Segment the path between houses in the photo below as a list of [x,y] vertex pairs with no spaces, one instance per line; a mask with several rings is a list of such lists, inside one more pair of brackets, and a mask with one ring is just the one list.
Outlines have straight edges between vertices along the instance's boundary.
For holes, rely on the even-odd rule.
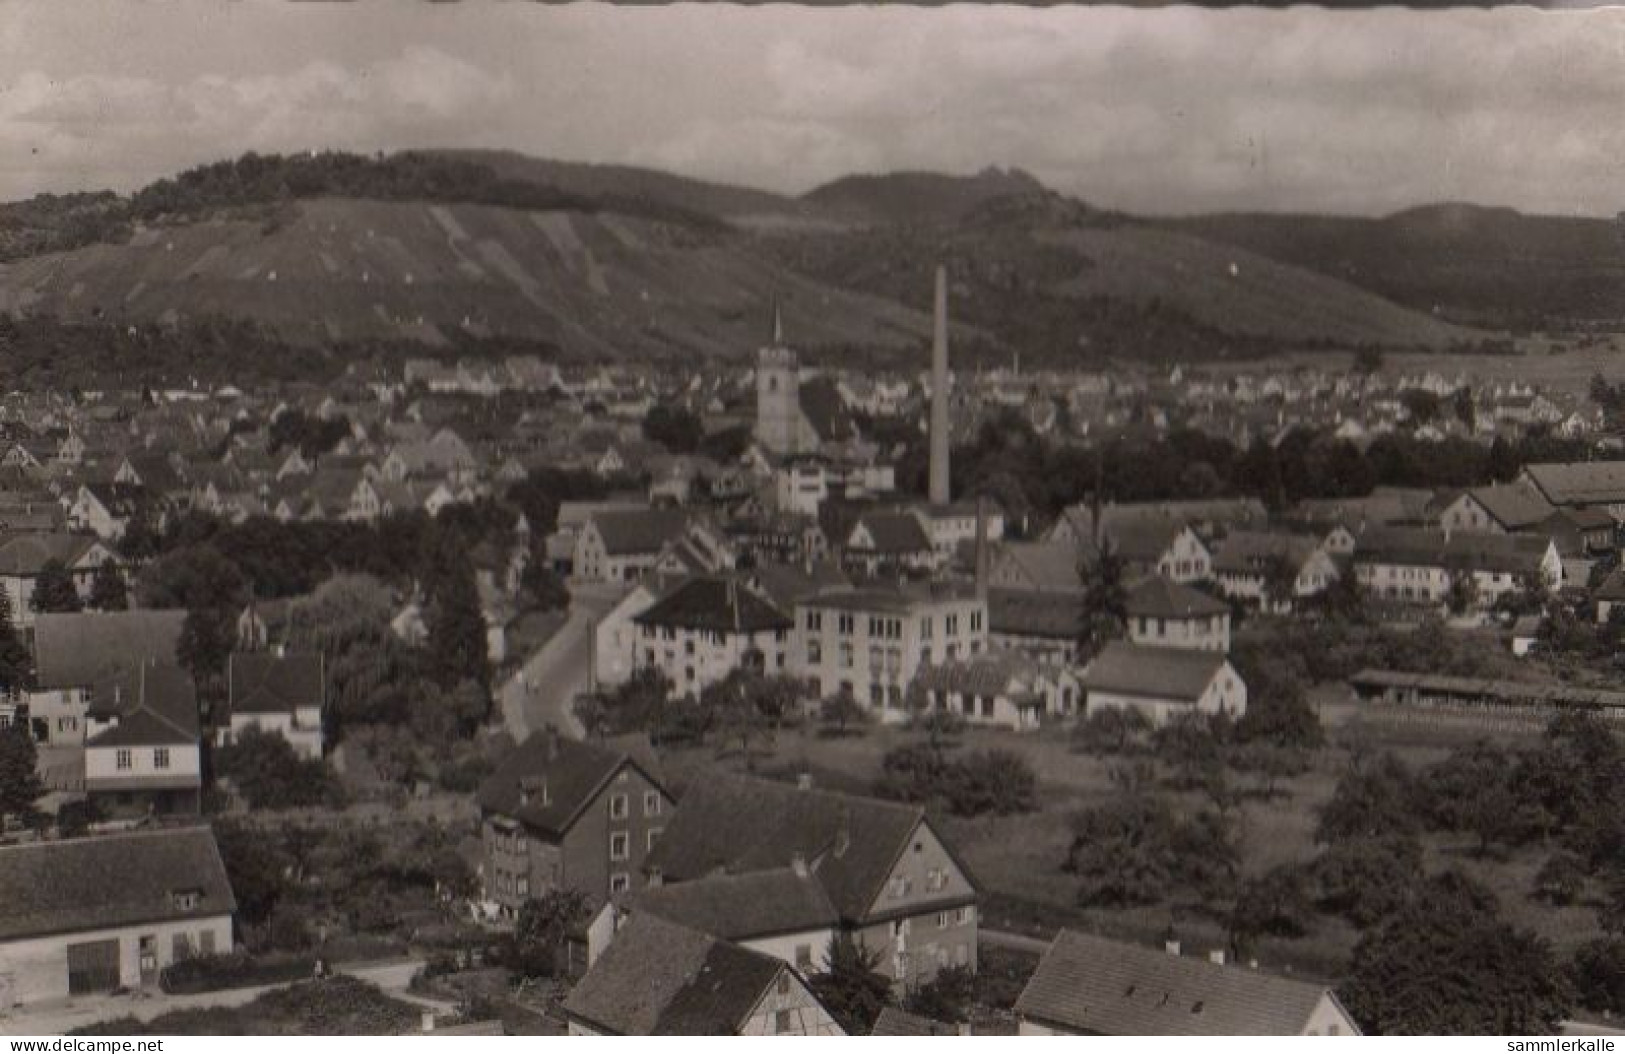
[[[264,993],[287,985],[279,984],[173,996],[158,992],[77,997],[0,1013],[0,1035],[61,1035],[91,1023],[129,1015],[145,1022],[169,1011],[213,1007],[236,1007],[250,1002]],[[367,963],[335,964],[335,970],[373,984],[392,997],[439,1014],[451,1014],[456,1008],[450,1003],[428,999],[406,990],[411,978],[424,963],[421,959],[409,958]]]

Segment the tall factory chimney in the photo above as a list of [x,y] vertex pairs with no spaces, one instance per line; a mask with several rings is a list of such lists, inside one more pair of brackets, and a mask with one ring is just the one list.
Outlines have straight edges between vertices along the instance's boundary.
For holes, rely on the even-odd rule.
[[947,280],[945,266],[938,265],[935,277],[934,326],[932,357],[932,396],[930,425],[929,501],[935,505],[946,505],[951,500],[950,485],[950,465],[949,378],[947,336]]

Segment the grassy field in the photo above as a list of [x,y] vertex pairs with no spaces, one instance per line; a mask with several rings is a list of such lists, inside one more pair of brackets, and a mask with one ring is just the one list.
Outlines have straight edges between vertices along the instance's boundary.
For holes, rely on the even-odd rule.
[[[1072,839],[1070,816],[1111,793],[1111,770],[1125,761],[1073,752],[1066,735],[1031,735],[979,729],[961,737],[966,746],[1011,748],[1028,758],[1040,778],[1041,809],[1033,815],[969,819],[943,818],[942,826],[988,894],[983,914],[985,926],[1046,937],[1065,925],[1129,939],[1154,942],[1173,923],[1191,953],[1225,947],[1228,903],[1185,898],[1145,908],[1116,911],[1085,910],[1075,905],[1076,882],[1060,868]],[[1349,701],[1340,689],[1325,689],[1314,694],[1331,741],[1304,775],[1282,782],[1283,793],[1268,801],[1250,798],[1236,810],[1244,875],[1253,876],[1279,864],[1310,861],[1320,851],[1313,838],[1319,809],[1330,797],[1354,750],[1391,751],[1415,769],[1443,759],[1452,748],[1487,738],[1512,746],[1530,743],[1538,731],[1484,733],[1471,721],[1418,726],[1388,720]],[[1536,845],[1505,856],[1479,855],[1471,838],[1431,835],[1423,840],[1429,870],[1455,866],[1497,891],[1505,918],[1547,936],[1563,954],[1598,932],[1591,906],[1556,908],[1530,898],[1533,877],[1547,852]],[[760,775],[781,776],[808,770],[820,786],[861,793],[870,790],[886,750],[921,738],[905,729],[878,728],[858,737],[828,738],[801,729],[781,733],[772,747],[751,758],[750,769]],[[1319,916],[1308,936],[1294,941],[1264,939],[1256,953],[1261,965],[1329,979],[1340,974],[1359,933],[1339,918]],[[748,766],[737,756],[719,758],[711,749],[688,749],[667,755],[668,772],[680,787],[719,769],[740,772]],[[1194,808],[1202,804],[1196,795],[1167,791],[1176,800]]]

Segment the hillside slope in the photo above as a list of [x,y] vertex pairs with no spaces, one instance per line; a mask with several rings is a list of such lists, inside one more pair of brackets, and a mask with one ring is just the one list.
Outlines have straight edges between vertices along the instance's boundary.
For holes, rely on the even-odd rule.
[[914,224],[941,224],[958,222],[982,206],[1003,199],[1047,192],[1037,179],[1022,170],[991,167],[969,177],[927,172],[899,172],[875,175],[852,175],[835,180],[806,193],[801,201],[820,210],[825,215],[867,225]]
[[1470,324],[1525,327],[1559,327],[1576,322],[1617,323],[1625,318],[1625,240],[1617,223],[1604,219],[1526,215],[1513,210],[1454,203],[1417,208],[1379,218],[1244,214],[1226,214],[1162,221],[1164,227],[1249,250],[1290,265],[1312,269],[1357,285],[1402,304]]
[[840,236],[776,240],[775,251],[788,265],[823,281],[894,298],[929,285],[929,269],[938,257],[951,261],[956,317],[990,330],[1034,361],[1052,362],[1090,358],[1215,358],[1301,347],[1377,345],[1396,348],[1440,348],[1477,341],[1482,335],[1390,302],[1346,282],[1166,228],[1091,213],[1084,205],[1051,194],[989,202],[954,225],[880,228]]
[[0,264],[0,310],[53,314],[66,319],[174,321],[219,315],[258,321],[296,342],[408,338],[441,345],[461,331],[477,336],[492,334],[548,342],[566,351],[597,356],[668,354],[738,355],[753,351],[765,334],[771,302],[782,300],[787,326],[800,347],[819,348],[913,348],[929,338],[928,316],[857,290],[842,291],[789,272],[755,250],[747,238],[603,212],[529,211],[481,205],[314,199],[283,204],[269,222],[217,217],[137,230],[126,244],[100,244]]

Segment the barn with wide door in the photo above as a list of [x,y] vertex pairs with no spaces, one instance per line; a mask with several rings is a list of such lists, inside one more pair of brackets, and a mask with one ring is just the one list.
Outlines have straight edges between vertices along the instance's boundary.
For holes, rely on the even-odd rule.
[[232,948],[233,893],[210,828],[202,825],[0,847],[0,949],[0,1008],[127,988],[157,988],[163,968],[188,958],[229,952]]

